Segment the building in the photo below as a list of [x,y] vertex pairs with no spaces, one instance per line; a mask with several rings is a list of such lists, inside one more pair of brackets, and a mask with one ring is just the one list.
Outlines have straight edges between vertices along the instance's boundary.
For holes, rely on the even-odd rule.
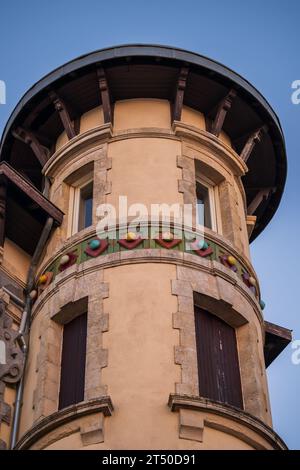
[[[264,321],[262,299],[258,280],[250,260],[249,243],[257,237],[271,220],[280,202],[286,178],[286,158],[283,134],[277,116],[263,97],[246,80],[220,64],[191,52],[160,46],[129,45],[97,51],[74,60],[50,73],[31,88],[19,102],[6,125],[1,142],[0,184],[0,356],[1,448],[25,449],[285,449],[286,445],[273,430],[265,369],[291,340],[290,330]],[[150,212],[151,204],[189,204],[194,208],[191,231],[202,213],[205,227],[204,240],[199,232],[192,231],[193,240],[179,231],[178,217],[173,216],[170,230],[166,233],[159,220],[154,227],[147,218],[140,225],[140,231],[132,231],[119,216],[115,232],[110,226],[103,239],[97,225],[101,203],[119,207],[119,196],[127,196],[128,206],[141,202]]]

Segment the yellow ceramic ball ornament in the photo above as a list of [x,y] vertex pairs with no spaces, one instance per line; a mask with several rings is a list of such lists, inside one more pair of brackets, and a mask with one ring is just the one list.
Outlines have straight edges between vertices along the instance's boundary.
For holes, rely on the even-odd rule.
[[46,283],[47,279],[47,276],[44,274],[40,276],[39,279],[39,284],[43,284]]
[[128,232],[126,236],[126,240],[128,241],[132,241],[136,240],[137,236],[136,237],[136,233],[132,232]]
[[232,266],[236,265],[236,259],[231,255],[230,254],[227,258],[227,262]]

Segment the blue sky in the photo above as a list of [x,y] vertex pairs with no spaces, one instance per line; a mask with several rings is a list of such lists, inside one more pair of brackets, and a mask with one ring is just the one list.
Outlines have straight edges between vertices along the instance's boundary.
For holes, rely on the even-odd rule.
[[[252,258],[254,266],[260,278],[262,295],[266,303],[265,319],[294,330],[294,339],[300,339],[300,314],[296,295],[299,287],[300,251],[298,247],[300,236],[299,198],[300,142],[300,105],[293,105],[291,101],[291,83],[300,78],[300,60],[298,51],[300,36],[299,20],[300,16],[300,2],[296,0],[235,1],[231,0],[210,2],[199,0],[126,0],[110,2],[99,0],[26,0],[2,0],[0,6],[0,79],[7,83],[7,104],[0,107],[0,134],[13,108],[24,92],[46,73],[69,60],[93,50],[124,43],[145,43],[164,44],[184,48],[210,57],[223,63],[242,75],[261,91],[279,116],[286,138],[289,167],[286,189],[280,208],[269,226],[252,245]],[[275,430],[283,437],[290,448],[300,448],[300,435],[298,428],[300,417],[299,397],[300,389],[300,365],[293,365],[291,361],[292,348],[288,347],[285,351],[268,369],[270,393]]]

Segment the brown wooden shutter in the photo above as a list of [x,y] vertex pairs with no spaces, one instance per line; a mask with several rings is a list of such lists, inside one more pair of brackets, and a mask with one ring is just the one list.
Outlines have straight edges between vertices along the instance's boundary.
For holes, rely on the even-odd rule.
[[235,329],[216,316],[206,311],[196,307],[195,312],[196,341],[197,349],[199,384],[199,392],[200,396],[235,406],[242,409],[243,405],[239,365]]
[[87,321],[87,314],[85,313],[75,318],[64,326],[61,365],[61,375],[59,401],[59,409],[66,407],[84,400],[85,367],[86,355]]

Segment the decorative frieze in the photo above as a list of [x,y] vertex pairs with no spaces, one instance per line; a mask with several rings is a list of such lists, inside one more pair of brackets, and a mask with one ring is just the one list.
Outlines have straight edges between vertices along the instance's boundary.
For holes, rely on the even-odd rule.
[[[204,241],[199,234],[199,239],[194,235],[195,241],[191,243],[188,237],[187,238],[183,235],[182,239],[177,237],[172,240],[164,240],[161,234],[154,235],[153,227],[143,227],[143,237],[137,235],[135,239],[129,240],[123,237],[124,229],[117,228],[116,233],[116,239],[100,239],[96,236],[92,236],[79,242],[60,254],[42,273],[47,274],[52,273],[52,280],[61,272],[72,268],[72,265],[79,265],[90,259],[117,253],[124,254],[125,251],[140,250],[159,250],[163,247],[171,252],[175,251],[187,254],[193,257],[199,257],[219,263],[234,271],[245,285],[259,298],[258,282],[254,286],[249,284],[249,278],[255,281],[256,275],[235,250],[230,247],[226,248],[224,244],[212,239],[206,237]],[[70,255],[72,252],[72,263],[61,264],[66,255]],[[94,250],[90,247],[97,242],[97,246]],[[227,260],[234,260],[234,264],[230,265]],[[161,232],[158,226],[157,233]]]

